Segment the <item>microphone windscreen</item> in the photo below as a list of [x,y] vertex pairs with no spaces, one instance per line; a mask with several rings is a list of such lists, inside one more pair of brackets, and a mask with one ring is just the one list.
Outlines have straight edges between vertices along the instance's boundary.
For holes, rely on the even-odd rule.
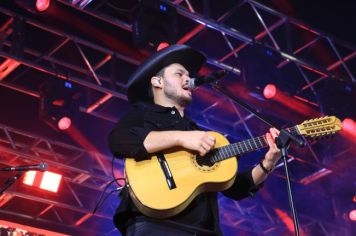
[[44,162],[40,163],[40,165],[41,171],[45,171],[48,170],[48,164],[46,163],[42,163]]

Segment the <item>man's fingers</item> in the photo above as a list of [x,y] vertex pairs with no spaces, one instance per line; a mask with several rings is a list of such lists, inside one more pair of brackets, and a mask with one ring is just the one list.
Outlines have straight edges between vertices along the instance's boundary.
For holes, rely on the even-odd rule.
[[215,143],[215,137],[208,134],[203,138],[204,142],[206,142],[210,144],[210,145],[214,145]]
[[207,150],[205,148],[201,147],[199,150],[199,155],[201,156],[205,156],[207,154]]
[[269,146],[273,145],[274,143],[274,139],[271,133],[267,133],[266,136],[267,142]]
[[272,136],[274,140],[277,136],[278,138],[279,132],[278,130],[274,128],[270,128],[269,130],[271,135],[272,135]]
[[212,146],[206,143],[202,143],[201,145],[205,151],[209,151],[211,147]]
[[206,139],[206,144],[210,145],[209,146],[209,148],[213,147],[215,144],[215,140],[208,139],[207,141]]

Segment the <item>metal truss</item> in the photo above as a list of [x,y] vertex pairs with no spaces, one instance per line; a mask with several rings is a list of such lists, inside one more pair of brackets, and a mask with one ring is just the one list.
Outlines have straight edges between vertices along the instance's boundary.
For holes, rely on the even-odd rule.
[[[10,53],[12,45],[10,40],[6,40],[6,37],[10,35],[13,31],[11,27],[17,16],[6,9],[0,8],[0,12],[9,18],[1,28],[5,34],[4,36],[3,48],[0,53],[1,56],[6,59],[0,66],[2,69],[0,77],[0,82],[2,86],[22,92],[35,97],[39,97],[39,92],[23,87],[17,86],[16,83],[8,82],[3,79],[14,70],[22,65],[26,66],[31,69],[37,70],[46,73],[55,77],[73,82],[100,93],[101,97],[86,107],[80,108],[84,112],[113,122],[117,121],[112,117],[108,117],[102,114],[96,113],[95,109],[113,97],[122,100],[127,100],[125,95],[112,89],[112,80],[106,76],[102,75],[97,75],[96,71],[106,64],[112,63],[113,58],[123,60],[134,65],[138,65],[139,61],[132,58],[102,47],[88,41],[55,29],[47,27],[45,24],[33,21],[29,19],[24,20],[27,28],[35,28],[51,35],[47,37],[55,37],[55,42],[46,52],[42,52],[33,48],[24,48],[24,54],[20,57]],[[56,58],[55,54],[61,51],[68,44],[75,45],[76,50],[81,56],[85,65],[78,65]],[[101,59],[94,64],[90,62],[83,49],[84,47],[89,51],[94,51],[101,54]],[[123,88],[126,84],[116,82],[115,86]],[[84,77],[92,77],[94,80],[85,80]]]
[[[350,81],[355,81],[354,71],[350,69],[347,63],[354,59],[356,55],[356,50],[354,46],[335,40],[331,36],[321,33],[305,24],[275,11],[253,1],[245,1],[234,8],[216,20],[208,19],[193,11],[190,3],[190,11],[181,5],[166,1],[177,8],[179,14],[201,24],[181,38],[177,43],[186,43],[200,32],[207,28],[215,30],[225,36],[222,42],[227,44],[232,50],[219,59],[209,58],[208,63],[221,68],[229,69],[237,74],[241,71],[233,64],[229,64],[228,59],[253,42],[265,43],[267,37],[273,42],[270,46],[280,53],[285,60],[280,65],[280,69],[290,63],[296,63],[306,83],[303,87],[299,89],[294,97],[303,101],[308,100],[297,94],[309,89],[315,91],[313,86],[327,77],[338,78],[332,71],[338,68],[343,68],[346,72]],[[22,64],[63,79],[69,80],[102,93],[102,97],[84,109],[88,113],[92,112],[113,97],[126,100],[126,96],[110,88],[111,79],[104,75],[98,75],[96,71],[106,64],[109,64],[114,57],[137,66],[139,61],[121,53],[116,52],[64,32],[50,28],[44,24],[26,18],[26,24],[44,31],[58,38],[57,43],[44,53],[28,48],[23,49],[25,54],[22,58],[9,53],[11,43],[5,40],[1,56],[8,59],[2,63],[2,67],[7,69],[2,71],[1,80]],[[223,25],[224,20],[246,4],[250,5],[264,29],[255,36],[249,36],[233,28]],[[279,45],[279,41],[273,33],[283,27],[295,27],[315,35],[314,39],[288,52]],[[327,66],[321,65],[310,59],[298,55],[322,40],[327,41],[336,56],[334,62]],[[61,50],[65,45],[73,43],[86,64],[80,66],[66,62],[52,55]],[[88,14],[92,15],[97,13],[96,17],[128,31],[132,30],[131,24],[100,14],[89,8],[84,10],[78,7],[73,2],[72,6]],[[9,36],[12,32],[11,24],[14,20],[15,14],[5,9],[0,9],[2,13],[8,15],[8,21],[0,28]],[[82,48],[88,48],[102,54],[102,59],[95,63],[91,63]],[[263,20],[262,13],[278,17],[276,21],[268,24]],[[242,42],[238,47],[234,47],[227,36]],[[307,70],[321,77],[310,79],[304,71]],[[16,86],[3,81],[2,85],[13,89],[22,90]],[[24,89],[24,92],[34,96],[39,96],[35,92]],[[124,88],[126,84],[116,81],[116,86]],[[342,46],[347,51],[342,54],[337,48]],[[81,79],[88,76],[93,77],[91,81]],[[287,46],[293,42],[280,42]],[[63,73],[59,72],[57,68],[63,68]],[[76,72],[77,76],[73,76],[70,72]],[[280,40],[293,40],[288,37]],[[59,1],[65,4],[70,4],[65,1]],[[32,58],[37,59],[33,63]]]
[[[23,187],[8,191],[0,197],[1,212],[20,216],[27,215],[24,213],[13,213],[10,206],[20,201],[29,200],[34,208],[38,209],[27,217],[35,219],[41,222],[45,222],[55,224],[62,223],[66,228],[79,230],[88,233],[91,231],[80,226],[92,218],[100,219],[111,223],[114,210],[116,205],[114,201],[105,203],[105,208],[101,209],[94,216],[92,212],[95,206],[95,202],[92,197],[96,198],[106,189],[106,194],[108,194],[116,189],[116,186],[112,186],[107,189],[105,188],[112,180],[111,170],[111,158],[100,153],[92,152],[77,147],[24,132],[4,125],[0,125],[0,151],[1,153],[0,164],[14,166],[33,163],[44,162],[48,163],[49,169],[51,171],[62,173],[63,177],[59,193],[67,197],[53,196],[34,191],[27,191]],[[68,220],[68,213],[75,215],[72,219]],[[49,217],[53,213],[56,217]],[[113,230],[108,228],[106,232]],[[123,175],[117,177],[123,177]]]
[[[229,49],[222,55],[208,55],[208,65],[228,70],[239,76],[241,71],[235,60],[243,49],[255,42],[266,45],[281,55],[282,60],[277,68],[282,69],[291,64],[297,67],[303,85],[295,90],[293,98],[319,108],[319,100],[305,97],[305,92],[316,97],[318,83],[326,79],[342,79],[354,83],[356,70],[349,65],[355,64],[356,50],[355,46],[345,43],[302,22],[289,17],[252,0],[241,1],[218,17],[209,19],[194,9],[194,2],[189,0],[164,1],[176,8],[179,15],[191,21],[195,26],[179,38],[177,43],[190,43],[203,37],[205,31],[211,31],[220,36],[220,44]],[[124,79],[116,79],[107,68],[118,61],[130,65],[137,66],[142,61],[120,51],[116,51],[80,36],[65,32],[34,19],[22,16],[8,9],[0,7],[0,13],[3,20],[0,26],[2,48],[0,50],[0,86],[37,98],[41,96],[38,90],[29,84],[19,83],[20,75],[32,70],[60,79],[71,81],[87,89],[96,95],[89,98],[90,104],[80,108],[81,111],[106,121],[115,122],[118,118],[101,109],[114,103],[126,102],[127,98],[124,92],[128,81]],[[0,199],[1,213],[21,215],[4,207],[19,199],[25,199],[41,204],[41,210],[33,214],[21,214],[25,217],[55,224],[67,225],[73,230],[78,227],[85,236],[93,232],[85,228],[85,223],[96,217],[110,222],[115,203],[107,205],[108,210],[92,215],[90,209],[94,208],[92,198],[88,198],[88,194],[97,196],[112,179],[107,163],[111,158],[99,153],[91,153],[80,148],[24,132],[4,125],[0,125],[0,150],[4,158],[0,159],[0,163],[6,165],[14,165],[25,162],[47,161],[52,166],[66,173],[64,184],[71,199],[51,199],[18,190],[8,192]],[[285,226],[273,214],[273,210],[260,205],[250,206],[236,204],[226,217],[231,220],[233,227],[252,233],[275,235]],[[233,129],[220,130],[227,135],[236,138],[235,130],[239,128],[245,130],[248,136],[252,136],[251,128],[247,122],[255,116],[225,98],[219,98],[200,112],[203,121],[198,124],[210,130],[213,122],[225,123]],[[308,147],[310,159],[302,158],[295,154],[290,155],[289,162],[310,167],[311,171],[307,172],[301,177],[292,179],[297,183],[307,185],[332,173],[331,169],[323,163],[312,142]],[[93,17],[102,22],[115,27],[124,32],[132,32],[132,22],[126,22],[102,11],[100,7],[92,7],[91,1],[70,1],[61,0],[56,1],[85,15]],[[14,31],[20,30],[14,27],[15,22],[22,23],[24,27],[35,31],[52,39],[45,48],[26,45],[21,53],[14,51],[14,43],[10,38]],[[258,24],[260,29],[247,33],[228,20],[242,10],[252,11],[253,18],[245,19],[245,24]],[[256,209],[262,214],[252,217],[260,219],[259,224],[267,219],[267,223],[256,229],[256,225],[245,225],[243,220],[230,216],[239,208],[243,217],[248,217],[249,207]],[[303,216],[301,222],[305,228],[319,227],[327,235],[331,235],[336,228],[333,224],[322,222]],[[225,110],[232,110],[237,120],[224,120],[209,113],[224,103]],[[319,47],[331,53],[330,61],[326,64],[306,53]],[[58,56],[69,48],[73,48],[73,54],[77,54],[81,64]],[[290,32],[296,32],[301,35],[309,35],[302,43],[294,39]],[[63,208],[77,216],[73,219],[67,220],[67,215],[63,213]],[[25,71],[12,77],[13,72],[21,68]],[[280,170],[273,175],[284,178]],[[348,235],[346,228],[342,235]],[[26,39],[32,35],[23,35]],[[94,53],[96,59],[91,58]]]

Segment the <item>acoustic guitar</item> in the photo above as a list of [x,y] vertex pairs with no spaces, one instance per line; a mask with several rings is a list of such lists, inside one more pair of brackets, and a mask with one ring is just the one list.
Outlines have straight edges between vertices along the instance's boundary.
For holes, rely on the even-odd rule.
[[[134,203],[141,212],[148,216],[161,219],[171,217],[179,213],[186,208],[193,199],[199,194],[203,192],[214,191],[222,191],[228,189],[234,182],[238,168],[237,156],[268,146],[265,135],[230,144],[222,134],[213,131],[208,132],[216,138],[216,143],[213,150],[203,157],[192,153],[188,150],[180,149],[172,149],[156,155],[149,160],[140,161],[136,162],[132,157],[125,160],[125,175],[129,187],[129,191]],[[333,116],[327,116],[319,118],[308,120],[299,125],[285,129],[289,133],[315,139],[331,135],[341,130],[341,123],[339,119]]]

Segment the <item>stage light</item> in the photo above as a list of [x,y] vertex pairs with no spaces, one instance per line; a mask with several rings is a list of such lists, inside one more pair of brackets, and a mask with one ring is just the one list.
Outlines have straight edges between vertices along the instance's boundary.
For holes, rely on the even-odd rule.
[[60,118],[57,125],[58,125],[58,128],[63,131],[68,129],[71,125],[72,122],[70,118],[66,116],[61,118]]
[[37,0],[36,3],[36,8],[39,12],[43,12],[47,10],[49,8],[50,4],[50,0]]
[[342,122],[343,131],[344,131],[351,134],[356,133],[356,124],[353,120],[349,118],[345,118]]
[[158,45],[157,50],[158,51],[159,51],[169,46],[170,46],[170,44],[166,42],[162,42]]
[[62,175],[51,172],[45,171],[47,172],[44,172],[42,180],[40,185],[40,189],[41,189],[53,192],[57,192],[58,190],[59,185],[62,178]]
[[47,171],[43,172],[35,171],[27,171],[23,179],[23,183],[26,185],[35,187],[44,190],[53,192],[57,192],[62,178],[62,175],[55,173]]
[[351,141],[356,143],[356,123],[353,119],[349,118],[345,118],[342,122],[342,130],[341,134],[346,138]]
[[351,210],[349,213],[349,219],[352,221],[356,221],[356,210]]
[[36,172],[38,171],[28,171],[24,176],[23,183],[27,185],[32,186],[34,182],[36,176]]
[[275,85],[273,84],[267,84],[264,89],[263,92],[265,98],[269,99],[273,98],[276,94],[277,93],[277,89]]

